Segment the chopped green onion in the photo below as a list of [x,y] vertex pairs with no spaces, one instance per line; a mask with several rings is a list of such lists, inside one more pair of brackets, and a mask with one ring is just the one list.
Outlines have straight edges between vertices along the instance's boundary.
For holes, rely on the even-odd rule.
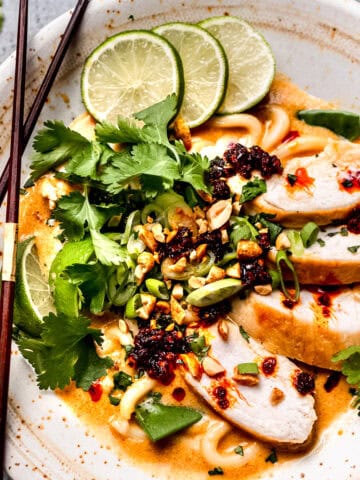
[[277,451],[273,448],[271,451],[271,452],[265,460],[267,462],[276,463],[278,460],[276,452]]
[[244,450],[242,446],[240,445],[238,446],[234,449],[234,452],[239,455],[244,456]]
[[342,227],[340,230],[340,235],[343,236],[348,236],[348,231],[346,227]]
[[130,213],[126,222],[124,233],[122,236],[121,243],[122,245],[126,245],[128,242],[132,233],[134,226],[140,224],[140,212],[139,210],[135,210]]
[[199,201],[193,188],[189,185],[185,188],[185,199],[187,204],[192,208],[199,204]]
[[300,235],[304,246],[307,248],[314,244],[316,242],[319,232],[319,228],[317,224],[313,222],[308,222],[308,223],[304,225],[300,232]]
[[320,247],[324,247],[326,243],[323,239],[319,238],[318,237],[317,242],[320,246]]
[[142,305],[141,295],[140,294],[136,294],[129,299],[126,304],[125,311],[125,316],[130,319],[133,319],[137,317],[137,311]]
[[120,371],[115,374],[113,378],[114,382],[114,388],[122,391],[126,391],[129,386],[132,385],[133,381],[131,376],[125,372],[121,371]]
[[116,406],[118,406],[120,403],[120,398],[110,395],[109,396],[109,400],[111,405]]
[[273,290],[278,288],[280,284],[280,276],[278,271],[274,269],[269,269],[269,271],[268,272],[271,278],[271,283]]
[[145,206],[141,213],[141,222],[144,224],[148,223],[147,222],[147,218],[150,216],[154,215],[154,219],[158,222],[163,223],[164,219],[164,210],[160,205],[153,203],[150,204]]
[[[288,256],[287,252],[285,250],[281,250],[277,252],[276,259],[276,263],[278,272],[280,276],[280,280],[281,288],[285,296],[289,299],[294,302],[298,301],[300,294],[300,290],[298,278],[294,267]],[[294,283],[295,289],[295,295],[292,295],[286,288],[282,270],[282,264],[285,263],[286,267],[291,271]]]
[[147,278],[145,282],[146,287],[150,293],[154,295],[156,297],[163,300],[168,300],[169,298],[169,293],[166,286],[164,282],[153,278]]
[[304,251],[304,246],[303,241],[301,235],[301,233],[295,230],[290,230],[286,232],[286,233],[291,245],[290,249],[293,255],[299,257],[303,255]]
[[351,246],[347,248],[348,250],[349,251],[354,254],[357,253],[358,249],[359,251],[360,245],[353,245],[355,246]]
[[245,340],[249,343],[250,336],[249,335],[240,324],[239,329],[240,333]]
[[118,290],[115,296],[111,299],[112,303],[116,306],[124,306],[131,297],[135,294],[137,289],[137,285],[134,283],[129,283],[125,289],[118,289]]
[[251,363],[242,363],[237,365],[237,370],[239,374],[250,374],[252,375],[259,374],[259,369],[257,364],[253,362]]
[[223,475],[224,473],[223,469],[220,467],[216,467],[213,469],[208,471],[208,475],[211,476],[219,475]]

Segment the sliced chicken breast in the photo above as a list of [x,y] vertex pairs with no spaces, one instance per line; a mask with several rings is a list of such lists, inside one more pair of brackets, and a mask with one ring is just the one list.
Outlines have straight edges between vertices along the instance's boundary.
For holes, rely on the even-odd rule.
[[[314,396],[310,393],[299,393],[296,387],[298,379],[305,375],[297,366],[286,358],[278,355],[274,356],[267,351],[257,342],[251,338],[247,341],[241,334],[238,326],[231,322],[226,321],[227,338],[221,336],[216,325],[204,330],[204,335],[211,346],[207,356],[203,362],[203,372],[199,375],[194,375],[188,371],[185,372],[185,379],[196,391],[202,397],[222,416],[231,423],[272,444],[287,447],[302,447],[310,440],[316,418],[314,407]],[[259,373],[255,375],[238,375],[237,366],[244,363],[254,363],[258,365]]]
[[[297,254],[294,249],[292,252],[291,260],[296,270],[300,284],[325,285],[345,285],[360,282],[360,235],[348,232],[344,225],[335,227],[331,226],[319,232],[318,239],[314,244],[307,248],[302,252]],[[272,248],[269,252],[268,258],[274,265],[277,252],[276,248]],[[283,230],[282,236],[287,234],[287,230]]]
[[270,352],[283,355],[316,366],[333,370],[340,369],[340,365],[331,361],[332,356],[337,352],[354,344],[360,344],[360,287],[358,283],[356,286],[330,289],[322,289],[318,287],[301,290],[300,299],[297,303],[288,302],[280,291],[276,291],[267,296],[262,296],[253,292],[245,299],[237,299],[233,301],[231,317],[237,324],[242,326],[248,333],[263,344]]
[[293,158],[286,162],[282,175],[274,175],[266,182],[267,191],[246,205],[246,213],[253,214],[264,212],[276,215],[275,221],[292,228],[301,227],[309,221],[313,221],[319,225],[330,225],[334,220],[345,219],[353,208],[360,204],[359,174],[360,170],[360,147],[349,142],[338,142],[330,141],[324,151],[318,155],[306,157]]

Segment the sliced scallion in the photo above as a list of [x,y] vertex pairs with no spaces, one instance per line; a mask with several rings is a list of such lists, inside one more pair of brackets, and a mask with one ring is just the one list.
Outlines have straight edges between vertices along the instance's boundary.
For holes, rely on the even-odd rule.
[[[298,301],[300,294],[300,290],[298,278],[294,267],[288,256],[287,252],[285,250],[281,250],[277,252],[276,259],[276,264],[278,272],[280,276],[280,280],[281,288],[285,296],[290,300],[295,302]],[[295,294],[293,294],[286,288],[284,279],[283,270],[283,263],[289,269],[292,274],[295,290]]]
[[237,370],[239,374],[248,374],[255,375],[259,374],[259,370],[258,366],[255,362],[251,362],[249,363],[242,363],[237,365]]
[[316,242],[319,232],[319,228],[317,224],[313,222],[308,222],[308,223],[304,225],[300,232],[300,234],[303,244],[306,248],[308,248]]
[[291,245],[290,249],[293,255],[297,257],[299,257],[303,255],[304,251],[304,246],[303,241],[301,235],[301,233],[295,230],[290,230],[286,232],[286,233]]
[[145,284],[148,291],[156,297],[162,300],[168,300],[169,298],[169,294],[166,286],[164,282],[153,278],[149,278],[145,280]]

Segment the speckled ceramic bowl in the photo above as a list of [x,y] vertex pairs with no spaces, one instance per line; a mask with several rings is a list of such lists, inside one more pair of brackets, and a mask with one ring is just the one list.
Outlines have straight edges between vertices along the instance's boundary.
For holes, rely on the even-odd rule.
[[[227,13],[243,16],[261,30],[273,48],[279,69],[304,89],[323,98],[336,101],[343,106],[360,112],[360,4],[353,0],[166,0],[92,0],[81,28],[69,52],[40,119],[62,119],[67,123],[83,111],[79,89],[79,80],[81,67],[86,56],[99,42],[118,31],[131,28],[146,28],[171,20],[196,21],[209,16]],[[100,480],[120,478],[144,479],[157,478],[156,472],[144,472],[119,460],[106,446],[106,439],[100,444],[71,413],[54,393],[38,391],[32,370],[15,350],[12,356],[6,459],[6,469],[14,480],[36,480],[45,478],[55,480]],[[287,480],[305,478],[323,480],[336,479],[347,480],[360,478],[360,423],[352,411],[337,420],[322,436],[321,442],[307,456],[275,469],[271,478],[275,480]],[[56,44],[69,18],[68,12],[43,29],[31,43],[27,77],[27,104],[30,104]],[[12,75],[14,59],[10,58],[0,68],[0,155],[3,163],[7,157],[10,130]],[[24,176],[28,164],[24,160]],[[171,478],[171,471],[169,467],[167,478]]]

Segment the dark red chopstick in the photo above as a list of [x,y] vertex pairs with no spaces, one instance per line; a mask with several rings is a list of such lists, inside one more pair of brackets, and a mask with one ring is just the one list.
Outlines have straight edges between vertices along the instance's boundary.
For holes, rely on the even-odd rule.
[[4,242],[2,284],[0,303],[0,479],[2,476],[5,453],[5,440],[11,345],[12,325],[12,315],[14,298],[17,230],[19,203],[19,192],[21,172],[21,159],[22,155],[48,94],[77,26],[79,25],[89,0],[79,0],[38,93],[25,125],[23,124],[26,62],[28,0],[20,0],[16,57],[15,79],[10,156],[9,160],[1,178],[1,201],[8,189],[6,220],[4,227]]
[[[25,122],[23,135],[22,152],[24,151],[32,133],[42,109],[62,62],[66,52],[87,7],[89,0],[79,0],[77,3],[70,20],[63,35],[37,94],[28,116]],[[8,188],[9,170],[9,160],[8,160],[0,178],[0,206],[3,201]]]
[[19,11],[14,94],[12,124],[12,130],[9,167],[12,174],[9,182],[6,221],[4,225],[4,249],[2,281],[2,289],[0,303],[0,313],[1,317],[0,332],[0,439],[1,446],[0,459],[0,468],[3,468],[8,390],[11,338],[12,311],[14,296],[14,266],[16,251],[16,247],[18,212],[19,203],[18,198],[19,193],[23,132],[24,99],[25,87],[27,32],[28,0],[20,0]]

